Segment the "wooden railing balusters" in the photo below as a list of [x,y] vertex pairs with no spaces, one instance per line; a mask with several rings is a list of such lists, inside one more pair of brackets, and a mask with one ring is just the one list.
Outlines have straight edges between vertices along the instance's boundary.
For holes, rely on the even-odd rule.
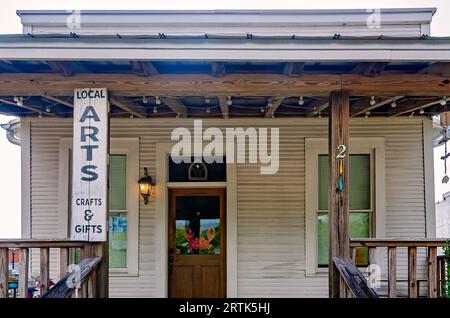
[[417,247],[408,247],[408,297],[411,298],[417,298],[418,296],[417,275]]
[[377,263],[376,258],[376,247],[370,247],[368,248],[369,260],[369,264],[375,264]]
[[67,272],[69,264],[69,248],[61,248],[60,251],[60,278],[64,277]]
[[436,298],[438,294],[437,291],[438,278],[437,275],[437,247],[429,247],[428,250],[427,260],[428,264],[427,263],[428,271],[428,297],[432,298]]
[[19,253],[20,253],[20,257],[19,266],[20,266],[19,273],[19,297],[22,298],[28,298],[28,283],[29,261],[29,249],[27,248],[20,248]]
[[8,280],[9,276],[8,259],[9,255],[8,254],[8,248],[0,248],[0,298],[4,298],[8,297]]
[[48,289],[48,285],[50,278],[49,272],[50,268],[49,249],[48,247],[44,247],[40,248],[40,289],[41,295],[45,293]]
[[396,298],[397,296],[397,284],[396,286],[397,280],[397,248],[395,247],[388,247],[388,297],[391,298]]

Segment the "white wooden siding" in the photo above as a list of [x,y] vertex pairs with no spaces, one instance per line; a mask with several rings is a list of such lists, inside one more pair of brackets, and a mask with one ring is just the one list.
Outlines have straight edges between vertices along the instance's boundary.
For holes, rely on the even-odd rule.
[[[237,281],[239,297],[326,297],[328,290],[326,275],[305,276],[305,137],[327,137],[327,119],[276,119],[211,119],[203,121],[203,127],[247,127],[250,122],[253,127],[280,127],[280,169],[276,175],[259,175],[259,166],[239,164],[237,168],[238,248],[238,274]],[[351,119],[350,124],[350,137],[384,137],[386,144],[386,217],[385,231],[387,237],[425,237],[426,229],[425,214],[422,130],[422,120],[414,118],[382,119]],[[32,237],[58,237],[58,227],[67,225],[60,223],[58,211],[58,151],[60,138],[70,138],[72,134],[72,123],[70,119],[37,119],[31,121],[31,183]],[[141,199],[139,223],[139,277],[110,277],[110,294],[114,297],[151,297],[156,295],[155,286],[155,205],[153,200],[145,206]],[[181,126],[192,129],[192,119],[111,119],[111,138],[140,137],[140,171],[148,166],[150,175],[155,176],[156,142],[169,143],[172,128]],[[406,262],[400,258],[399,267],[400,278],[406,274]],[[58,273],[57,255],[52,258],[52,274]],[[425,265],[421,260],[419,267],[422,273]]]

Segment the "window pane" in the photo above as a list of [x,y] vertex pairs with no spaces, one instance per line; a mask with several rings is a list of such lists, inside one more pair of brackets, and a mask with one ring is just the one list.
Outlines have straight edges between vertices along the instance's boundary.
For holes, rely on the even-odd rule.
[[[329,241],[328,236],[329,232],[328,223],[328,212],[320,212],[317,216],[318,249],[318,267],[324,267],[328,266]],[[349,230],[350,238],[368,238],[370,234],[370,213],[366,212],[350,212],[350,221]],[[356,251],[356,265],[367,265],[368,261],[367,248],[358,248]]]
[[126,163],[127,157],[124,155],[110,155],[110,164],[109,187],[109,210],[126,210]]
[[110,213],[109,216],[109,266],[112,268],[123,268],[127,267],[127,242],[128,220],[126,213]]
[[[350,176],[349,187],[350,187],[349,192],[350,192],[349,199],[350,210],[370,210],[370,196],[371,192],[370,185],[370,155],[366,154],[362,155],[354,155],[350,155],[349,172]],[[319,155],[318,162],[318,204],[319,210],[328,210],[328,155]]]

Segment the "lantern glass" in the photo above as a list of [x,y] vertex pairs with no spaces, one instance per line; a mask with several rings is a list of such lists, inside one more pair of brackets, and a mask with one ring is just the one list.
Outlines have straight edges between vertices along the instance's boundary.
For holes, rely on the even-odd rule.
[[140,192],[142,196],[149,196],[151,192],[151,184],[147,183],[141,183],[139,184],[140,188]]

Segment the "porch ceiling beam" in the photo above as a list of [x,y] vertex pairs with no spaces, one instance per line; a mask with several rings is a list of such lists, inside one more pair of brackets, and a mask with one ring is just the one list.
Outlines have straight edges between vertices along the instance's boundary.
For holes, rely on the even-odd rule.
[[145,61],[130,61],[130,65],[133,72],[134,73],[139,76],[150,76],[155,75],[159,73],[153,64],[153,63]]
[[422,103],[417,100],[414,100],[409,103],[403,107],[397,112],[389,116],[390,117],[395,117],[403,115],[417,111],[421,109],[425,109],[432,106],[439,104],[441,102],[442,98],[438,99],[430,102]]
[[32,111],[39,114],[45,115],[51,117],[60,117],[53,113],[49,113],[36,108],[31,106],[25,105],[25,104],[21,106],[17,105],[17,103],[13,101],[11,101],[4,99],[0,99],[0,103],[8,104],[14,106],[15,106],[20,109],[21,108]]
[[0,77],[0,95],[7,96],[15,95],[20,96],[41,96],[44,92],[53,96],[72,96],[74,88],[85,87],[106,87],[113,95],[132,96],[144,96],[148,95],[159,96],[282,96],[325,96],[334,90],[346,89],[351,95],[384,96],[450,96],[450,77],[424,74],[381,74],[375,77],[369,77],[358,74],[311,74],[294,77],[278,74],[232,74],[219,78],[204,74],[160,74],[149,77],[143,77],[131,74],[77,74],[72,77],[66,77],[59,74],[24,74],[2,73]]
[[307,115],[307,117],[313,117],[318,114],[320,113],[329,107],[329,98],[323,98],[325,99],[320,99],[312,102],[311,104],[307,106],[310,110]]
[[284,97],[271,97],[270,100],[270,105],[267,109],[265,113],[265,118],[272,118],[275,114],[276,111],[281,104],[284,100]]
[[56,97],[44,94],[42,97],[47,100],[51,101],[64,105],[68,107],[73,108],[73,103],[71,103],[69,102]]
[[296,75],[301,75],[303,72],[305,63],[301,62],[287,62],[284,67],[283,72],[283,74],[290,77]]
[[170,97],[160,97],[161,100],[173,111],[177,114],[177,116],[183,117],[187,117],[188,112],[186,107],[178,98]]
[[139,118],[143,118],[147,117],[144,109],[143,108],[139,108],[130,104],[131,103],[127,101],[122,98],[116,97],[111,97],[110,100],[111,104],[129,113],[134,116]]
[[389,98],[385,98],[375,97],[375,103],[374,105],[370,105],[370,99],[372,98],[366,97],[365,97],[360,100],[353,105],[352,104],[352,108],[354,108],[356,112],[351,115],[351,117],[356,117],[360,115],[364,115],[366,112],[391,103],[403,97],[404,96],[394,96],[396,97]]
[[229,113],[229,107],[227,103],[227,98],[224,96],[218,96],[219,104],[221,111],[223,117],[225,118],[229,118],[230,111]]

